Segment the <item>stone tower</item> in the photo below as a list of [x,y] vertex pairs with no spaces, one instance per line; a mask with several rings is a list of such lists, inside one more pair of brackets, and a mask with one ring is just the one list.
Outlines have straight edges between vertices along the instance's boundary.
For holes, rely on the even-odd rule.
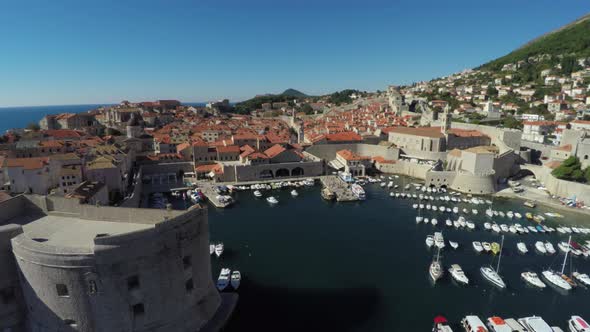
[[444,109],[444,111],[440,117],[441,126],[441,130],[443,134],[446,134],[451,127],[451,119],[450,108],[449,104],[447,104]]
[[126,128],[127,138],[136,138],[140,136],[142,130],[139,118],[137,117],[139,116],[134,113],[133,113],[130,118],[126,125]]

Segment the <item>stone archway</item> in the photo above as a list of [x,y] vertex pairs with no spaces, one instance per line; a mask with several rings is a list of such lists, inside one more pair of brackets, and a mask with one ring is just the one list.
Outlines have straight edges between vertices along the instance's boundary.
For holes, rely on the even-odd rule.
[[295,167],[291,172],[291,176],[302,176],[304,175],[304,171],[303,168],[299,167]]
[[282,168],[275,171],[275,177],[288,177],[289,175],[289,170],[284,168]]

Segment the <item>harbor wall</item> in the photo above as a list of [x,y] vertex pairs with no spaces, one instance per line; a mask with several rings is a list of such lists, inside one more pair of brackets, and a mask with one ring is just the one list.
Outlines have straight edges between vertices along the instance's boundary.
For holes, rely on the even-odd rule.
[[[223,174],[216,174],[215,179],[216,182],[241,182],[265,180],[278,180],[282,179],[287,180],[299,178],[303,178],[320,176],[325,173],[325,165],[324,161],[307,161],[305,162],[298,162],[271,164],[249,165],[224,165],[223,170]],[[286,176],[277,176],[278,173],[289,174]]]
[[460,192],[480,195],[491,194],[495,192],[495,182],[493,174],[482,176],[484,175],[475,175],[467,172],[459,171],[460,172],[452,171],[431,171],[433,170],[427,172],[425,182],[426,185],[430,186],[441,187],[446,186],[446,187]]
[[391,173],[404,175],[424,180],[426,177],[427,172],[431,169],[431,165],[425,165],[403,160],[399,160],[394,163],[377,163],[376,168],[380,171],[384,173]]
[[544,184],[545,188],[553,195],[570,198],[575,197],[586,204],[590,204],[590,185],[557,179],[551,173],[552,169],[544,166],[530,165],[522,165],[522,169],[527,169],[533,172],[538,180]]

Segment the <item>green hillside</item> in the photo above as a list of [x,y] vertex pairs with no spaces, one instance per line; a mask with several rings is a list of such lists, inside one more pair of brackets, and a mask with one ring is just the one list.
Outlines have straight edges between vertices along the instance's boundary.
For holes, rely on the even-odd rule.
[[503,65],[517,62],[521,60],[525,60],[532,56],[543,54],[558,55],[564,55],[569,54],[578,57],[586,57],[590,56],[590,14],[589,14],[561,28],[551,32],[533,40],[525,45],[506,55],[483,65],[479,69],[495,71],[501,69]]
[[287,96],[288,96],[300,98],[305,98],[309,96],[304,93],[294,89],[287,89],[280,95]]

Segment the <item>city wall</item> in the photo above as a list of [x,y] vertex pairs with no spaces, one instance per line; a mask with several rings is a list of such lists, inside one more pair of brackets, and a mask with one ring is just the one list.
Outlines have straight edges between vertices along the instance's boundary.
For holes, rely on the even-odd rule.
[[588,205],[590,204],[590,185],[574,182],[557,179],[551,173],[552,169],[543,166],[531,165],[523,165],[522,168],[532,171],[537,179],[542,182],[549,192],[553,195],[570,198],[574,196]]
[[307,152],[326,161],[330,161],[336,158],[336,152],[342,150],[349,150],[359,155],[373,157],[380,156],[388,160],[399,160],[400,149],[394,147],[359,143],[353,144],[322,144],[314,145],[306,149]]
[[492,141],[492,144],[500,148],[500,153],[503,153],[510,149],[519,152],[521,145],[521,141],[522,131],[513,129],[498,128],[490,126],[455,122],[452,122],[451,127],[454,128],[470,130],[477,130],[490,137]]

